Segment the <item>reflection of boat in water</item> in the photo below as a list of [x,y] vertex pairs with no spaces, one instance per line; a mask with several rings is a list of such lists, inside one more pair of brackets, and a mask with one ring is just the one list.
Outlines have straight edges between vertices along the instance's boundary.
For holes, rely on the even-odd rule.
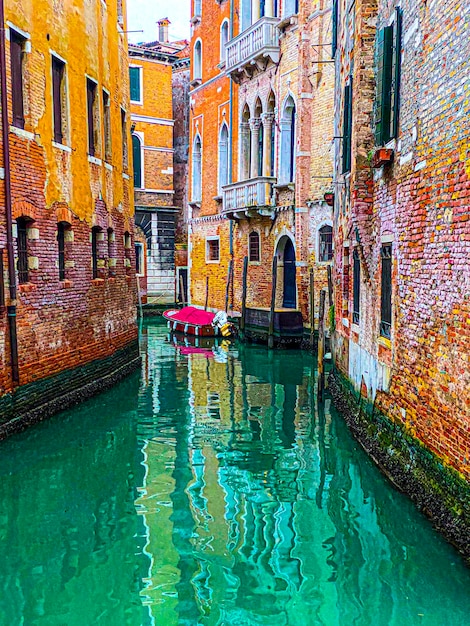
[[221,336],[226,337],[231,336],[234,332],[233,325],[228,321],[226,313],[222,311],[214,313],[190,306],[179,309],[172,309],[163,312],[163,316],[168,322],[168,326],[171,331],[184,333],[186,335],[192,335],[198,337],[212,337]]
[[180,354],[186,356],[195,355],[199,355],[214,359],[219,362],[227,362],[228,350],[231,344],[230,341],[221,337],[199,337],[192,335],[178,336],[172,333],[168,335],[168,342],[173,345]]

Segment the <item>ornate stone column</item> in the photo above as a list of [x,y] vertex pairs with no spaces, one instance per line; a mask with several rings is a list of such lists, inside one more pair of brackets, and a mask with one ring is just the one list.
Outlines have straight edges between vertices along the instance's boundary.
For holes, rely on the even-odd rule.
[[263,125],[263,176],[267,177],[271,176],[272,162],[271,164],[272,154],[272,126],[274,122],[274,113],[263,113],[261,117]]
[[251,140],[251,167],[250,178],[254,178],[258,177],[259,165],[259,131],[261,124],[261,118],[250,118]]

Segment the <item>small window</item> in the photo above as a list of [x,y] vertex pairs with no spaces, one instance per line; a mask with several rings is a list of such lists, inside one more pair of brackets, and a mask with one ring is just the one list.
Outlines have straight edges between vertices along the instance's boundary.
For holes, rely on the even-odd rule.
[[327,262],[332,260],[333,256],[333,231],[332,226],[328,225],[323,225],[319,230],[319,262]]
[[194,16],[201,16],[202,10],[202,0],[194,0]]
[[17,218],[17,250],[18,260],[17,264],[18,274],[18,280],[19,284],[23,284],[29,282],[28,243],[28,236],[27,232],[28,226],[28,221],[24,218]]
[[229,23],[225,19],[221,26],[220,45],[220,59],[223,63],[225,61],[226,53],[226,44],[228,43],[229,35]]
[[381,252],[381,314],[380,335],[388,339],[392,338],[391,337],[392,307],[392,244],[382,245]]
[[220,259],[219,238],[211,238],[206,241],[207,245],[206,252],[206,262],[218,262]]
[[134,179],[134,187],[139,189],[142,188],[142,160],[141,143],[140,139],[136,134],[132,134],[133,163]]
[[141,276],[144,275],[144,263],[143,248],[143,244],[139,242],[135,242],[135,252],[136,270],[136,274]]
[[202,197],[202,144],[200,136],[198,134],[194,141],[192,159],[192,202],[200,202]]
[[219,136],[219,148],[218,161],[219,173],[218,177],[219,187],[219,193],[222,194],[222,187],[228,184],[228,145],[229,141],[228,136],[228,129],[226,125],[227,124],[223,124]]
[[260,262],[260,236],[258,232],[252,231],[249,235],[249,262]]
[[360,272],[361,274],[360,265],[360,259],[359,252],[356,247],[353,252],[353,324],[359,324],[360,316]]
[[122,143],[122,153],[123,169],[127,169],[128,165],[128,148],[127,125],[127,116],[125,110],[121,108],[121,121]]
[[99,238],[101,234],[101,229],[98,227],[92,227],[92,237],[91,241],[92,247],[92,278],[95,279],[99,277],[98,258],[99,258],[98,249],[98,245]]
[[63,282],[66,278],[65,255],[65,238],[66,224],[63,222],[59,222],[57,226],[57,233],[58,255],[58,260],[59,280]]
[[141,75],[141,68],[137,67],[129,67],[130,87],[130,101],[137,103],[142,103],[142,98]]
[[98,127],[97,120],[96,92],[97,86],[95,82],[90,79],[87,79],[87,111],[88,133],[88,153],[91,157],[95,155],[96,143],[96,135]]
[[105,160],[109,162],[111,161],[112,155],[111,127],[110,110],[110,97],[108,93],[103,90],[103,105],[104,127],[104,148]]
[[52,79],[53,101],[54,140],[56,143],[63,144],[64,140],[66,116],[65,72],[65,63],[54,56],[52,58]]
[[350,78],[350,82],[344,87],[343,112],[343,135],[342,142],[343,146],[342,153],[342,173],[350,172],[351,168],[351,149],[352,145],[351,141],[352,127],[352,78]]
[[295,131],[296,109],[293,98],[290,95],[285,104],[281,121],[281,150],[280,175],[282,183],[294,182],[295,174],[295,151],[296,135]]
[[10,30],[10,53],[12,96],[12,125],[19,128],[24,129],[25,122],[24,115],[24,96],[23,92],[24,74],[23,60],[24,54],[25,38],[20,35],[14,30]]
[[194,69],[193,80],[202,80],[202,44],[200,40],[197,40],[194,46]]

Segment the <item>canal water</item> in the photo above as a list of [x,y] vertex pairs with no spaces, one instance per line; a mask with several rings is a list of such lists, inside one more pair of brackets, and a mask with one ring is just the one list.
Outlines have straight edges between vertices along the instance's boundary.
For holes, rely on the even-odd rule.
[[169,338],[165,326],[154,322],[142,328],[143,370],[108,392],[0,444],[0,626],[113,626],[170,625],[414,626],[467,626],[470,622],[470,570],[405,497],[393,490],[358,446],[328,400],[322,405],[316,404],[314,360],[300,351],[268,351],[262,347],[242,345],[179,345]]

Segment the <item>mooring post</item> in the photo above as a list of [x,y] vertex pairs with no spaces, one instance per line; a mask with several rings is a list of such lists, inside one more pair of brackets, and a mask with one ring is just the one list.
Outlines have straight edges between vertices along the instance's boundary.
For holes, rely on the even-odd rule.
[[277,256],[275,255],[273,259],[272,272],[272,284],[271,303],[269,316],[268,339],[268,348],[273,348],[274,342],[274,319],[275,305],[277,282]]
[[329,303],[329,307],[333,307],[333,289],[332,274],[332,270],[331,265],[327,265],[328,286]]
[[318,337],[318,401],[322,402],[323,398],[325,382],[324,369],[324,356],[325,340],[324,325],[325,307],[326,293],[323,288],[320,293],[319,314]]
[[314,311],[315,298],[314,293],[314,272],[313,268],[310,268],[309,279],[310,277],[309,284],[309,301],[310,323],[310,347],[313,351],[314,343],[315,322]]
[[183,307],[185,306],[186,302],[184,288],[184,281],[181,273],[180,272],[179,278],[179,282],[181,297],[181,303]]
[[231,277],[233,265],[233,259],[230,259],[228,266],[227,280],[226,283],[225,304],[225,311],[227,314],[228,310],[229,294]]
[[209,275],[207,275],[206,278],[206,288],[205,301],[205,305],[204,310],[208,311],[207,310],[208,306],[209,288]]
[[245,256],[243,264],[242,287],[242,303],[241,313],[240,328],[243,332],[245,330],[246,310],[247,285],[248,258],[248,256]]

